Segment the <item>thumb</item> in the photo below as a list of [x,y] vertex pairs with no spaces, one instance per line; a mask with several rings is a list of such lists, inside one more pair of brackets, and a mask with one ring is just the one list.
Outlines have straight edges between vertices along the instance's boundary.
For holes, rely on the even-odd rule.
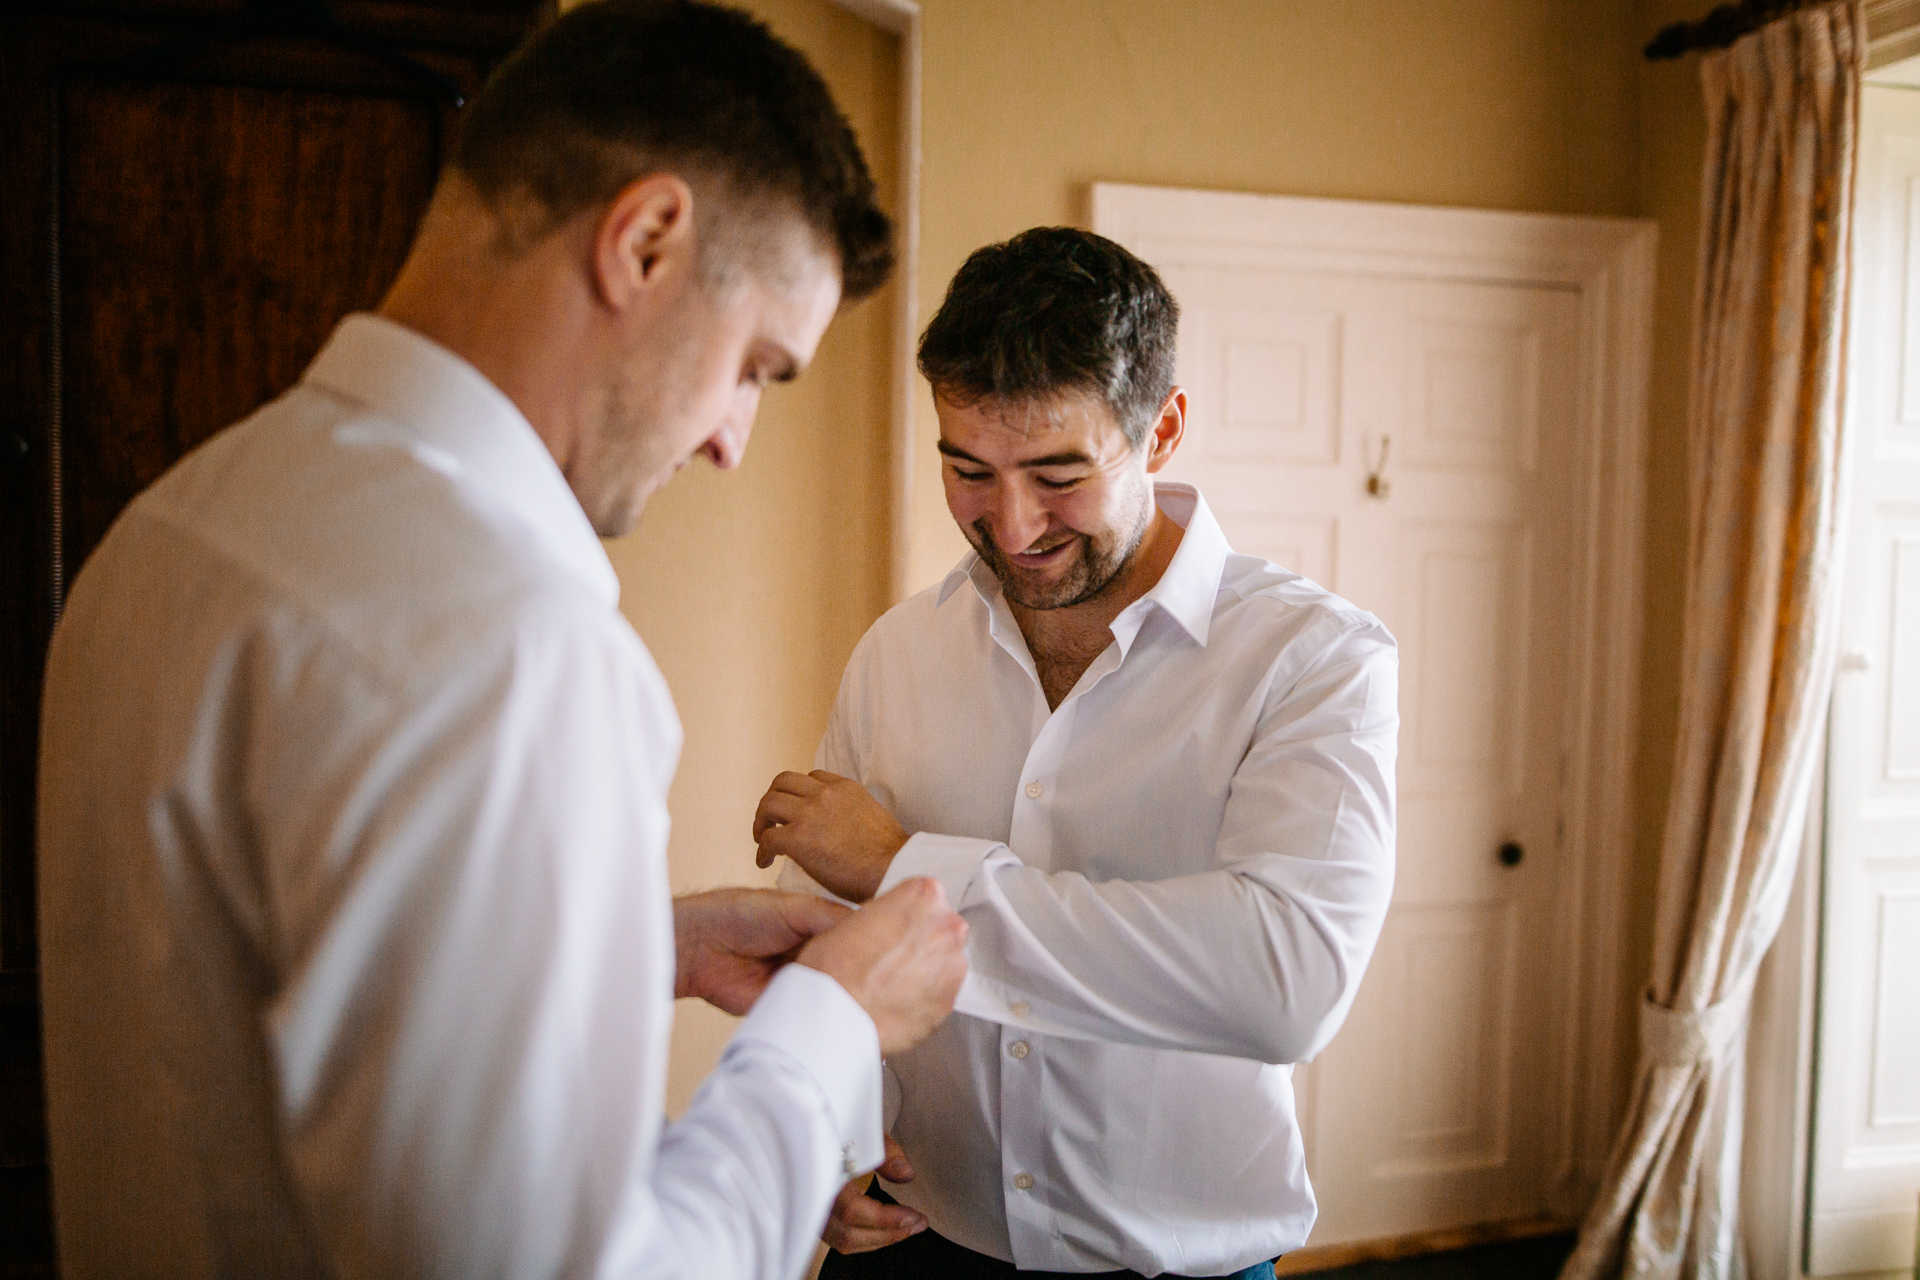
[[781,891],[782,895],[782,917],[790,928],[799,936],[809,938],[830,930],[852,914],[851,909],[839,903],[812,893]]
[[877,1171],[886,1180],[897,1184],[911,1181],[914,1176],[914,1170],[903,1149],[891,1134],[884,1134],[885,1158]]

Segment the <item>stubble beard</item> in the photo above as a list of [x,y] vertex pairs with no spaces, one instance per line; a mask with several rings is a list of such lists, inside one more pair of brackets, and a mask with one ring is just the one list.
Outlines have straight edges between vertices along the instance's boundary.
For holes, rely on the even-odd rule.
[[600,538],[624,536],[638,525],[650,497],[691,459],[691,455],[676,457],[662,447],[674,423],[667,407],[659,401],[653,379],[624,366],[610,387],[601,412],[601,430],[592,438],[584,464],[600,488],[588,516]]
[[638,523],[651,488],[658,486],[645,474],[648,468],[644,447],[644,408],[629,386],[616,385],[603,412],[602,430],[589,440],[576,464],[584,475],[568,477],[595,532],[600,538],[617,538],[631,531]]
[[1151,521],[1153,505],[1149,500],[1144,517],[1125,533],[1110,533],[1103,538],[1079,532],[1073,539],[1077,544],[1067,569],[1059,578],[1049,582],[1035,582],[1031,572],[1011,562],[982,520],[964,529],[969,542],[994,575],[1009,601],[1023,608],[1040,611],[1073,607],[1096,599],[1119,580],[1139,550]]

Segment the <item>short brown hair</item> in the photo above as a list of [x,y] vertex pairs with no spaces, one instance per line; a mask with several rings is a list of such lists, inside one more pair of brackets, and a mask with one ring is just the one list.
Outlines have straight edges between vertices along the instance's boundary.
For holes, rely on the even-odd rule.
[[1179,308],[1156,270],[1112,240],[1072,227],[1041,227],[974,251],[956,274],[939,309],[920,339],[917,364],[938,396],[955,403],[1047,399],[1066,392],[1088,393],[1106,404],[1132,446],[1138,448],[1173,387]]
[[501,64],[461,118],[451,165],[495,204],[521,194],[533,196],[553,223],[601,203],[648,171],[678,170],[714,178],[733,201],[772,205],[797,214],[838,256],[843,296],[858,299],[883,285],[894,265],[890,221],[876,202],[876,188],[851,128],[813,66],[760,22],[740,11],[693,0],[594,0],[551,20]]

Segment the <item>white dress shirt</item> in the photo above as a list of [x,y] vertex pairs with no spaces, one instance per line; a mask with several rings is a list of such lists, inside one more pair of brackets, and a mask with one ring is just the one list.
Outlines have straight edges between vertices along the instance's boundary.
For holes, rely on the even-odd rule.
[[[914,1051],[889,1057],[889,1119],[918,1176],[891,1192],[952,1241],[1032,1270],[1230,1273],[1302,1245],[1316,1216],[1293,1106],[1290,1066],[1323,1048],[1344,1018],[1383,924],[1393,877],[1397,657],[1392,637],[1376,619],[1291,572],[1231,551],[1203,501],[1189,486],[1160,484],[1158,504],[1186,532],[1161,581],[1112,622],[1114,641],[1051,712],[1021,632],[990,570],[971,554],[939,585],[894,608],[870,630],[849,661],[818,766],[859,779],[915,834],[894,860],[881,891],[912,875],[936,876],[970,925],[970,973],[954,1017]],[[789,866],[789,884],[813,883]]]
[[552,458],[512,403],[470,365],[416,334],[373,316],[345,320],[298,387],[193,453],[127,509],[78,578],[49,657],[41,785],[41,922],[53,1167],[64,1275],[795,1278],[807,1263],[831,1199],[851,1169],[879,1162],[881,1081],[873,1022],[832,978],[795,965],[774,979],[682,1120],[664,1126],[661,1112],[676,966],[666,869],[667,793],[682,735],[663,679],[619,611],[613,568]]

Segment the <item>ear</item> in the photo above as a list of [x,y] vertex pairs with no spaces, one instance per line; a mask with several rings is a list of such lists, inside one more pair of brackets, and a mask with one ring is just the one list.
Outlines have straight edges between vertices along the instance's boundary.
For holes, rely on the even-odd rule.
[[598,222],[592,248],[593,281],[601,302],[616,312],[625,311],[664,280],[680,272],[691,273],[695,266],[694,199],[690,185],[672,174],[656,173],[637,179],[619,191],[606,206]]
[[1150,473],[1159,471],[1171,460],[1183,437],[1187,408],[1187,397],[1183,388],[1176,386],[1162,407],[1158,419],[1144,442],[1148,449],[1146,469]]

